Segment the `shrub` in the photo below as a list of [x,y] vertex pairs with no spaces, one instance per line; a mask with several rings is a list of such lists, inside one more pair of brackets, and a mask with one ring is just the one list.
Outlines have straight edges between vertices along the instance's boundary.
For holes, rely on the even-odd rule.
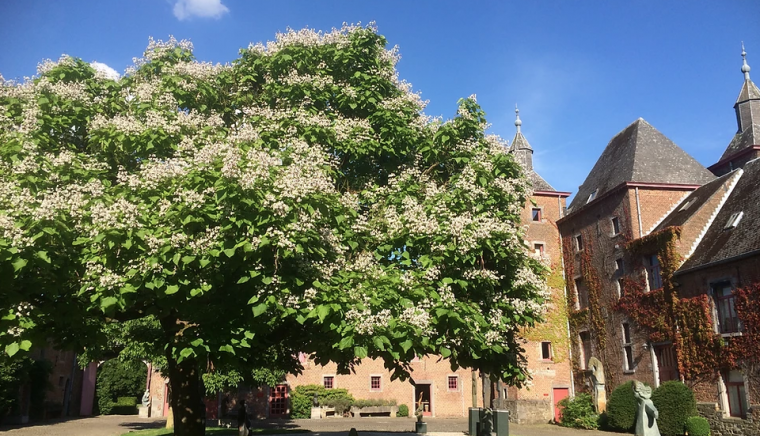
[[116,402],[112,406],[110,413],[116,415],[132,415],[138,413],[137,404],[137,397],[119,397]]
[[[147,369],[145,364],[139,361],[133,362],[124,362],[117,360],[109,360],[102,364],[98,370],[96,385],[96,395],[97,399],[98,413],[103,415],[114,414],[125,414],[124,404],[118,404],[118,397],[141,398],[144,392],[147,373]],[[114,411],[114,407],[120,407],[119,411]]]
[[638,404],[633,392],[632,382],[626,382],[615,388],[607,402],[606,415],[606,427],[611,430],[623,432],[632,432],[635,426]]
[[409,415],[409,409],[407,405],[405,404],[401,404],[398,408],[396,415],[398,417],[408,417]]
[[291,394],[291,418],[309,418],[312,405],[312,399],[315,393],[318,397],[319,405],[325,407],[331,407],[335,408],[335,413],[342,415],[351,407],[355,400],[345,389],[326,389],[320,385],[305,385],[301,386],[297,386]]
[[592,403],[592,399],[589,394],[581,393],[572,398],[565,398],[558,403],[562,411],[562,418],[561,425],[567,427],[587,429],[598,429],[599,416],[594,410]]
[[689,436],[710,436],[710,429],[708,420],[706,418],[699,416],[691,416],[686,419],[685,425],[685,429],[688,433]]
[[20,391],[22,386],[29,381],[29,377],[30,369],[33,364],[33,360],[27,357],[12,359],[4,355],[0,356],[0,423],[2,423],[3,418],[6,414],[17,412]]
[[660,432],[663,436],[670,436],[681,435],[684,433],[685,423],[687,418],[697,415],[696,407],[696,403],[693,391],[680,381],[669,381],[664,383],[653,392],[652,396],[652,400],[659,413],[658,425]]

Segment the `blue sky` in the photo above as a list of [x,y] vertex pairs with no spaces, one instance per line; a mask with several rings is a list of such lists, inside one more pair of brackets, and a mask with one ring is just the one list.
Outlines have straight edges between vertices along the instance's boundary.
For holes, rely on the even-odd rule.
[[514,104],[520,105],[523,132],[535,150],[534,163],[538,172],[558,190],[575,192],[612,136],[641,116],[706,166],[717,161],[737,129],[733,106],[742,84],[740,44],[744,40],[755,82],[760,83],[760,0],[708,1],[590,1],[338,1],[150,0],[111,1],[93,0],[68,1],[2,0],[0,6],[0,74],[9,79],[32,75],[43,58],[57,59],[62,53],[106,64],[121,72],[145,49],[149,36],[165,40],[170,35],[194,42],[197,59],[216,62],[230,62],[247,43],[271,40],[278,31],[308,27],[326,30],[348,23],[375,21],[391,45],[399,45],[402,58],[398,66],[401,77],[412,83],[430,103],[426,113],[451,118],[458,99],[476,93],[492,125],[491,131],[511,140],[514,134]]

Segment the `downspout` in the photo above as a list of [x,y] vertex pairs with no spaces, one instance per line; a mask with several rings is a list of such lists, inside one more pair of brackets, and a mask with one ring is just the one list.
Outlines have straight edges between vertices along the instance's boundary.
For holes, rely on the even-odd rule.
[[[571,386],[570,387],[570,393],[571,397],[575,397],[574,378],[572,367],[572,361],[573,357],[572,348],[572,341],[570,327],[569,318],[566,314],[566,327],[568,342],[568,356],[571,370],[570,379]],[[568,284],[566,274],[564,260],[563,246],[560,235],[560,242],[559,246],[560,250],[560,256],[563,279],[565,283],[564,289],[565,301],[568,302]],[[561,208],[560,213],[561,215]]]
[[635,193],[636,205],[638,222],[639,236],[639,237],[643,237],[643,231],[641,213],[640,207],[639,192],[639,188],[635,186]]

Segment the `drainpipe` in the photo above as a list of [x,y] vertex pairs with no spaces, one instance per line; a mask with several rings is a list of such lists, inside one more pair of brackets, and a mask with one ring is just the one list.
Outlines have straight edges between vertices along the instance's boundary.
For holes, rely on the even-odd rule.
[[[570,396],[575,397],[574,378],[572,366],[573,353],[572,346],[572,342],[569,319],[568,316],[566,323],[566,327],[568,342],[568,357],[570,365],[570,384],[571,382],[570,390]],[[565,268],[564,259],[563,246],[560,234],[560,245],[559,243],[561,266],[562,270],[563,280],[565,283],[564,291],[565,301],[568,302],[568,285]]]
[[635,193],[636,205],[638,222],[639,236],[639,237],[643,237],[643,231],[640,206],[639,192],[639,188],[635,186]]

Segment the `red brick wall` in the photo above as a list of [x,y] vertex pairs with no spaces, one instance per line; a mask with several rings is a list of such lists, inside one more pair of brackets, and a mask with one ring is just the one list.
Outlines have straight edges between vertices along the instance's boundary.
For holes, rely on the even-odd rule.
[[[409,381],[390,380],[390,374],[384,367],[383,362],[379,360],[366,359],[355,368],[355,374],[337,374],[336,365],[319,366],[310,361],[304,362],[304,371],[300,376],[288,375],[287,381],[292,389],[300,385],[316,384],[322,385],[324,376],[334,376],[334,388],[345,388],[357,399],[381,399],[388,400],[395,399],[399,405],[406,404],[410,410],[414,411],[414,388]],[[412,363],[412,376],[417,383],[431,383],[432,409],[433,415],[439,417],[466,417],[467,408],[472,406],[472,394],[471,371],[462,369],[452,371],[448,362],[434,357],[426,357]],[[370,376],[381,376],[381,391],[370,391]],[[449,391],[448,386],[448,376],[459,376],[459,385],[457,391]]]

